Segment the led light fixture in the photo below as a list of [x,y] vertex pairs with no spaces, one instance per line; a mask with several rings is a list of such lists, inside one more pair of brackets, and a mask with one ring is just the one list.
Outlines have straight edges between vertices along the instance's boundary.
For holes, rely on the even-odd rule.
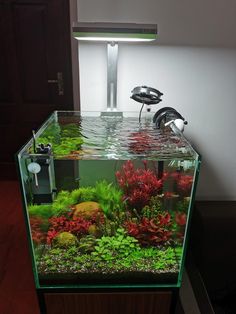
[[107,42],[107,111],[102,113],[102,115],[122,115],[122,113],[117,110],[117,71],[118,49],[118,42],[148,42],[156,40],[157,36],[157,24],[146,24],[124,23],[101,23],[97,22],[93,23],[79,22],[75,23],[72,29],[74,38],[75,38],[81,41],[100,41]]
[[80,40],[95,41],[121,42],[142,41],[152,41],[156,39],[157,33],[157,25],[153,24],[146,24],[124,23],[76,23],[73,27],[73,35],[76,39]]

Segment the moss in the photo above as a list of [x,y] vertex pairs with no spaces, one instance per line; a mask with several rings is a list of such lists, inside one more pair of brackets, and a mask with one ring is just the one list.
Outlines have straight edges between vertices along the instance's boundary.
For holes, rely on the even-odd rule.
[[97,202],[91,201],[86,201],[88,202],[83,202],[76,205],[75,206],[75,210],[73,216],[73,218],[80,216],[88,219],[93,217],[100,213],[101,211],[100,206]]
[[78,244],[78,240],[77,239],[74,235],[68,232],[60,232],[53,240],[53,246],[55,247],[64,248],[68,248],[74,246]]

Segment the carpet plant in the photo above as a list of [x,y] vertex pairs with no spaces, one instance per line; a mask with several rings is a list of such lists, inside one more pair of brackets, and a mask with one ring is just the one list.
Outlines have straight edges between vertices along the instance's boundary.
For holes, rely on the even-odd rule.
[[73,246],[69,249],[57,248],[48,249],[42,258],[38,260],[38,265],[39,273],[44,273],[44,274],[57,272],[68,273],[80,273],[98,272],[107,273],[132,272],[136,271],[140,272],[152,272],[156,273],[173,270],[177,272],[179,265],[179,260],[177,255],[182,254],[182,247],[160,249],[152,248],[138,248],[135,243],[135,248],[128,250],[129,254],[124,254],[123,250],[115,250],[116,258],[110,258],[114,252],[114,249],[108,249],[108,252],[101,252],[98,250],[93,252],[99,254],[87,253],[81,253],[78,246]]
[[95,245],[94,250],[92,254],[95,260],[100,260],[109,261],[128,256],[134,251],[140,249],[138,245],[138,241],[134,238],[127,235],[127,234],[123,228],[118,228],[115,235],[110,237],[104,236],[99,239],[97,239],[97,244]]

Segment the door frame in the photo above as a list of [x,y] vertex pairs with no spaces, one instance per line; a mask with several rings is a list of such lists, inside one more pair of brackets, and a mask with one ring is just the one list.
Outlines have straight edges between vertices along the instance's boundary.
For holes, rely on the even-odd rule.
[[[78,45],[78,41],[74,39],[72,35],[71,36],[71,50],[72,70],[72,75],[73,93],[74,109],[75,111],[80,110],[80,91],[79,70],[79,66]],[[72,31],[72,26],[74,22],[77,22],[78,18],[78,13],[77,0],[69,0],[69,4],[70,10],[69,8],[70,14],[70,28]]]

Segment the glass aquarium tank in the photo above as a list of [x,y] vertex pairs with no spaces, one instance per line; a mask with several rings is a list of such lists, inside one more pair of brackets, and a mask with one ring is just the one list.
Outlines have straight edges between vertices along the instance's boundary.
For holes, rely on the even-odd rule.
[[30,246],[36,287],[173,287],[179,287],[181,283],[189,224],[200,163],[199,155],[173,123],[159,130],[151,120],[143,118],[139,122],[138,113],[123,113],[123,117],[100,116],[101,113],[57,111],[52,114],[17,155],[22,191],[22,196]]

